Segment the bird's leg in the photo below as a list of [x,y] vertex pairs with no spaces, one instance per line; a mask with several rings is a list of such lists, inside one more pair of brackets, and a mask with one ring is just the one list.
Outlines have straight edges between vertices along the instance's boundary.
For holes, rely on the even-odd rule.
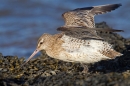
[[88,71],[88,66],[82,63],[80,64],[82,65],[84,69],[83,69],[82,73],[87,73]]

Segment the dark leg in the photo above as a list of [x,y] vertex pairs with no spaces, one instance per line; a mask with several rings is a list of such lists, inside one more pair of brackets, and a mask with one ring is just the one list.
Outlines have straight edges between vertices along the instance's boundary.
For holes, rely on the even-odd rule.
[[82,63],[80,64],[82,65],[84,69],[83,69],[82,73],[87,73],[88,72],[88,68],[87,65],[86,65]]

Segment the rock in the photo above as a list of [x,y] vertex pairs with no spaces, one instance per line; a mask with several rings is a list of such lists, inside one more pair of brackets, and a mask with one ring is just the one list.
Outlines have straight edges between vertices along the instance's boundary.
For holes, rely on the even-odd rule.
[[[125,55],[116,58],[116,59],[109,60],[97,62],[98,63],[88,65],[89,70],[87,74],[86,72],[85,74],[81,72],[83,68],[82,67],[80,64],[81,63],[76,63],[66,62],[51,58],[44,53],[36,58],[28,62],[25,66],[21,67],[21,65],[24,61],[24,58],[19,58],[16,56],[3,56],[1,52],[0,55],[0,86],[30,86],[28,85],[35,86],[130,86],[130,39],[126,39],[116,33],[110,33],[102,32],[98,32],[98,36],[99,35],[105,39],[105,41],[107,41],[112,44],[114,48],[118,51],[123,53]],[[104,22],[96,24],[96,27],[103,28],[109,28],[109,26]]]

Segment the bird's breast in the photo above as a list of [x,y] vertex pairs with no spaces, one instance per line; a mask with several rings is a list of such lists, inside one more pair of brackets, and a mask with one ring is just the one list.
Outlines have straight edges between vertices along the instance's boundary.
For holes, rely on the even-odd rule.
[[58,59],[70,62],[76,62],[91,63],[96,62],[101,60],[102,59],[106,59],[110,58],[100,53],[99,51],[103,49],[105,47],[103,46],[104,44],[102,41],[98,40],[94,40],[88,39],[90,40],[84,40],[78,39],[71,37],[67,36],[63,36],[62,39],[64,42],[61,46],[63,49],[64,50],[60,52],[59,55]]

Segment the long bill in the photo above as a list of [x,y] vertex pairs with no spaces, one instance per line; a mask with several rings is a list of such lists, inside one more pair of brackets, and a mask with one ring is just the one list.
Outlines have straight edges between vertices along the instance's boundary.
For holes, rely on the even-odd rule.
[[21,67],[25,65],[28,61],[36,55],[40,50],[36,49],[32,54],[26,61],[26,62],[21,65]]

